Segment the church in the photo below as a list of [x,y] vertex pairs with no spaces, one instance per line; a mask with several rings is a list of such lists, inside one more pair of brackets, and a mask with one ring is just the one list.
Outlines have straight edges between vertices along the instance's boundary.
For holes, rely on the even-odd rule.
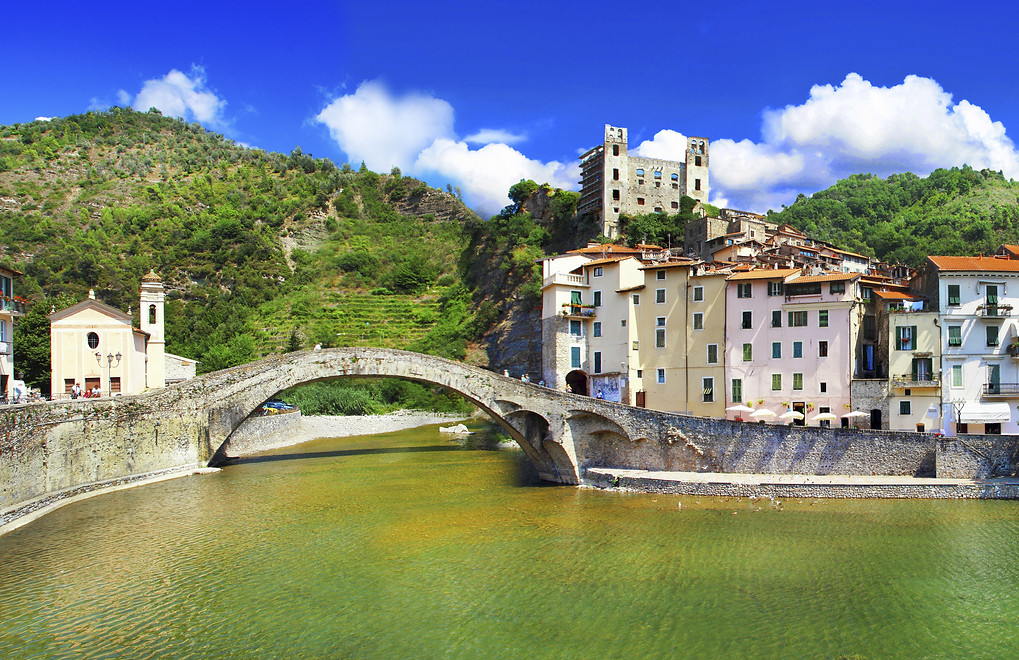
[[134,327],[132,316],[97,300],[93,291],[81,302],[50,314],[51,332],[51,394],[54,399],[69,397],[75,383],[88,392],[98,388],[102,395],[137,394],[149,389],[164,388],[167,384],[195,377],[197,361],[166,353],[164,329],[164,288],[161,280],[153,271],[142,277],[140,289],[139,327]]

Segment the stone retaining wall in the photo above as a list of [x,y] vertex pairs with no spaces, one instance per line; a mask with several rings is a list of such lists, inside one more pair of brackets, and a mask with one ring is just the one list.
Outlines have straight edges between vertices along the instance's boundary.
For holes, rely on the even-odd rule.
[[300,430],[302,417],[300,411],[295,411],[270,415],[254,415],[246,419],[230,436],[221,453],[229,457],[239,457],[292,444],[291,438],[298,434]]
[[989,478],[1015,476],[1017,463],[1019,459],[1019,436],[1007,435],[985,435],[977,436],[965,435],[940,439],[937,454],[937,473],[939,477],[954,478]]

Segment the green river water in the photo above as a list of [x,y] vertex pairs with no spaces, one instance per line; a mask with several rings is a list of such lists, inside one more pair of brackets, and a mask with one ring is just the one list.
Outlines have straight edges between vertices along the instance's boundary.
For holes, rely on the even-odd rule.
[[789,657],[1013,657],[1019,648],[1019,503],[1000,501],[760,501],[622,493],[529,483],[518,452],[463,449],[430,427],[379,436],[319,440],[221,470],[104,495],[64,507],[0,539],[0,657],[404,658]]

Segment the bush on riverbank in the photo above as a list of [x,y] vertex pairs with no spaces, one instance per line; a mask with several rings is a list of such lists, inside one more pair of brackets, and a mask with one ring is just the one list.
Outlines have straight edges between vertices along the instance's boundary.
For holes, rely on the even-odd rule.
[[354,415],[383,414],[400,409],[409,409],[470,414],[474,407],[462,397],[446,390],[409,381],[393,379],[352,379],[348,380],[312,383],[287,390],[280,394],[280,399],[299,407],[304,415]]

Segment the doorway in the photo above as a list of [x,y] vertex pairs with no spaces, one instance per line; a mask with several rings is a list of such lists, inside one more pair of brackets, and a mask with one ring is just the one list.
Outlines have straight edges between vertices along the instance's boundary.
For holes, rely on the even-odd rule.
[[588,383],[587,376],[583,371],[575,370],[568,373],[566,377],[566,383],[569,390],[573,393],[588,396]]
[[800,417],[794,420],[794,425],[801,426],[806,426],[806,420],[805,416],[806,412],[805,406],[805,402],[792,402],[792,411],[800,413]]
[[872,409],[870,413],[871,423],[871,429],[876,430],[880,430],[882,427],[882,417],[880,409]]

